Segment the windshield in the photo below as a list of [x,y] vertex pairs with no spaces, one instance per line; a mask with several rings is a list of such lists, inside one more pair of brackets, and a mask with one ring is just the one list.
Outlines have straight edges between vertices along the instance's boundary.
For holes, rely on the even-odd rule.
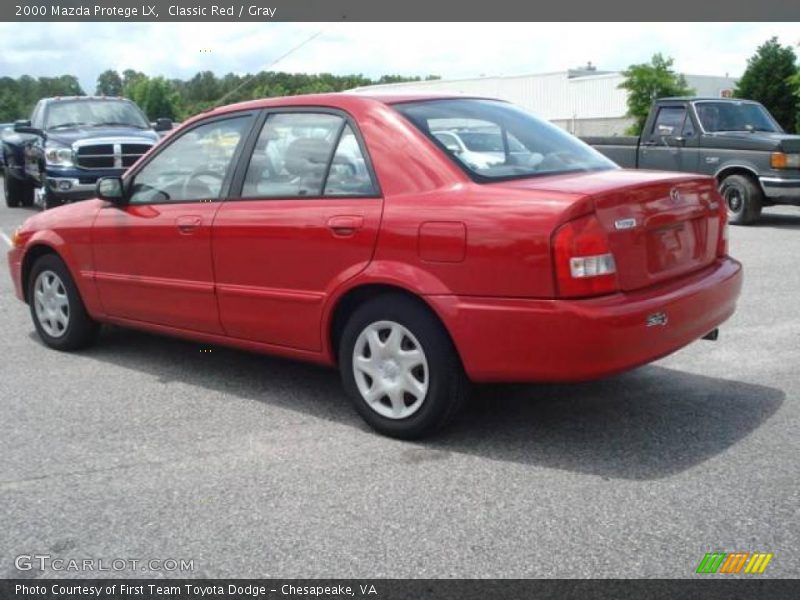
[[52,129],[85,126],[122,126],[149,129],[149,124],[140,110],[131,102],[123,100],[77,100],[73,101],[62,101],[51,103],[47,109],[45,121],[45,129]]
[[732,102],[696,102],[696,108],[697,114],[705,132],[741,131],[752,131],[781,132],[781,129],[762,105],[751,102]]
[[617,166],[598,152],[561,129],[511,104],[499,101],[472,99],[445,99],[396,104],[394,107],[440,147],[476,181],[489,181],[569,172],[613,169]]

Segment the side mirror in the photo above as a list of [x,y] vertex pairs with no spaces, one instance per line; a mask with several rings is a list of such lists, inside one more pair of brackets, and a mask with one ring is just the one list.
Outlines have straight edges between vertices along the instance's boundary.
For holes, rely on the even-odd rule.
[[125,200],[125,196],[123,183],[121,177],[102,177],[97,181],[96,188],[97,197],[117,205],[123,204]]
[[44,137],[44,132],[37,128],[31,127],[31,120],[18,120],[14,122],[14,126],[13,128],[15,132],[20,133],[37,135],[43,137]]
[[173,128],[173,123],[171,119],[167,118],[158,118],[153,126],[153,127],[156,132],[168,131]]

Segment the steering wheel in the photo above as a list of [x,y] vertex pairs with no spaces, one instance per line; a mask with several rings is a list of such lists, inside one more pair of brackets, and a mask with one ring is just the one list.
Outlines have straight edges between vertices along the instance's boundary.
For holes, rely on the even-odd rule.
[[181,197],[184,199],[197,199],[207,197],[209,198],[216,197],[219,191],[214,192],[209,184],[199,179],[202,177],[209,177],[219,182],[219,188],[223,183],[224,176],[218,172],[210,170],[206,167],[202,167],[192,171],[184,181],[181,190]]

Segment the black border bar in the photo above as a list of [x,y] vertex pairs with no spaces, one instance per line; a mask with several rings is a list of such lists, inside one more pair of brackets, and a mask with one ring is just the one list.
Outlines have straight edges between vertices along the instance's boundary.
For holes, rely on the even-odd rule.
[[[417,21],[441,22],[564,21],[671,21],[696,22],[747,21],[751,22],[800,21],[800,3],[790,0],[734,0],[703,2],[692,0],[673,0],[658,2],[638,0],[616,0],[556,2],[549,0],[260,0],[218,0],[212,3],[202,0],[4,0],[0,4],[0,21],[36,22],[87,21],[174,22],[229,21],[269,22],[273,21],[312,22],[356,21],[360,22]],[[602,40],[602,27],[598,27],[598,37]]]
[[[444,580],[342,579],[322,580],[238,579],[221,580],[203,579],[28,579],[0,580],[0,599],[5,600],[163,600],[302,600],[371,600],[534,600],[575,600],[635,598],[645,600],[741,600],[777,600],[800,597],[800,580],[769,579],[758,576],[744,578],[707,576],[693,579],[651,580],[643,579],[625,580],[611,579],[589,580]],[[339,591],[332,593],[319,593],[326,588]],[[77,589],[86,590],[74,593],[68,591]]]

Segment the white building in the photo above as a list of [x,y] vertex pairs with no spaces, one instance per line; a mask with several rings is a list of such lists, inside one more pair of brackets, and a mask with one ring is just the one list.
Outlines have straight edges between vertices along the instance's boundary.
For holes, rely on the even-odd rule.
[[[622,135],[631,121],[627,116],[627,91],[618,87],[624,78],[621,72],[602,72],[589,65],[584,69],[548,73],[511,76],[490,76],[467,79],[449,80],[437,80],[378,85],[359,88],[353,91],[386,92],[412,92],[455,93],[500,98],[517,104],[577,135]],[[686,82],[700,96],[718,97],[728,95],[737,81],[729,77],[685,74]]]

